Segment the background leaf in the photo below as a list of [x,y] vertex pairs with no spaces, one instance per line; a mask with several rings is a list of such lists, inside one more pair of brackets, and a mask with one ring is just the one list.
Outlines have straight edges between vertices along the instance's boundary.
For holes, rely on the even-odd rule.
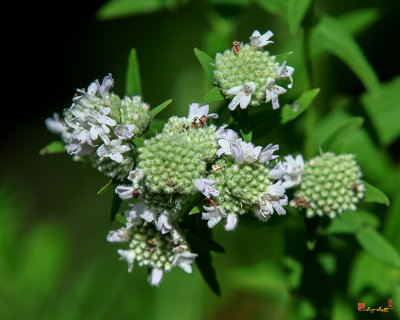
[[214,87],[209,91],[200,99],[200,103],[203,104],[208,103],[225,100],[225,98],[222,94],[220,88],[216,87]]
[[317,89],[313,89],[304,93],[290,105],[286,103],[282,109],[281,116],[281,123],[283,124],[293,120],[296,118],[306,110],[311,104],[317,95],[319,94],[320,90],[318,87]]
[[123,0],[111,0],[107,2],[98,10],[97,15],[98,19],[103,20],[109,20],[113,19],[120,18],[132,15],[155,12],[160,10],[173,8],[187,3],[190,0]]
[[[375,72],[366,58],[360,47],[348,31],[342,26],[338,20],[332,17],[326,16],[321,18],[313,31],[311,50],[312,51],[321,46],[327,51],[341,59],[358,77],[366,88],[370,91],[376,91],[379,87],[379,80]],[[310,54],[315,55],[315,51]]]
[[211,57],[206,53],[196,48],[195,47],[194,52],[198,60],[203,68],[210,83],[214,82],[214,59]]
[[289,28],[290,33],[295,34],[298,30],[303,19],[308,9],[312,2],[312,0],[288,0],[287,3],[287,10],[286,17]]
[[128,96],[142,95],[139,64],[138,61],[137,54],[135,49],[131,49],[128,60],[128,65],[126,75],[126,85],[125,94]]
[[400,269],[400,255],[398,251],[379,233],[375,230],[370,228],[366,228],[357,233],[356,237],[361,246],[370,254],[380,260],[396,267]]
[[396,77],[391,81],[384,84],[376,92],[367,93],[362,96],[362,102],[377,132],[380,141],[386,144],[390,144],[400,136],[400,77]]
[[390,202],[388,197],[380,190],[377,188],[366,182],[364,182],[365,190],[363,201],[370,202],[375,202],[383,204],[389,205]]

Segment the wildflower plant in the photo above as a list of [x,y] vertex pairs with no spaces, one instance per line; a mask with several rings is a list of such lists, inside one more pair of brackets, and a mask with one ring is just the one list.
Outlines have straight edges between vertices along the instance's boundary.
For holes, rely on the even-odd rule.
[[196,262],[211,290],[219,294],[219,287],[211,261],[211,251],[224,252],[223,247],[212,239],[212,230],[221,226],[227,231],[232,232],[240,228],[241,223],[276,224],[289,228],[291,219],[304,219],[308,238],[315,242],[318,227],[327,228],[354,211],[356,215],[363,202],[388,202],[384,194],[364,180],[356,154],[339,152],[336,146],[344,139],[341,130],[334,130],[321,141],[308,144],[303,155],[287,141],[267,141],[268,133],[280,126],[292,126],[297,118],[313,103],[320,89],[310,89],[299,92],[296,99],[285,95],[288,90],[296,89],[296,69],[290,66],[290,53],[278,55],[273,54],[273,32],[266,29],[261,32],[255,29],[244,42],[232,39],[232,46],[212,57],[197,48],[195,53],[208,76],[210,90],[200,99],[187,106],[187,115],[171,117],[163,121],[156,116],[170,104],[171,99],[152,109],[141,94],[140,83],[128,79],[139,79],[138,63],[134,49],[131,54],[128,69],[127,96],[121,97],[112,92],[114,81],[110,73],[101,81],[95,80],[86,89],[78,89],[70,107],[46,120],[47,129],[60,136],[60,140],[49,145],[43,153],[65,151],[76,161],[88,163],[111,180],[98,193],[114,190],[112,216],[121,223],[119,228],[110,231],[105,238],[116,247],[116,256],[127,263],[128,272],[133,272],[136,264],[149,269],[149,283],[159,287],[166,273],[176,267],[190,274]]

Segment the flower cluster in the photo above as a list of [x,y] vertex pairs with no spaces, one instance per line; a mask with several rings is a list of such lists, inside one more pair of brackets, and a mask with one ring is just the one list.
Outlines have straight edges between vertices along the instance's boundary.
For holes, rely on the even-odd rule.
[[362,175],[361,171],[352,154],[348,154],[336,155],[332,153],[325,153],[320,156],[315,157],[306,162],[305,165],[301,156],[297,156],[295,161],[292,156],[287,156],[288,172],[284,179],[287,187],[298,186],[295,195],[296,198],[292,200],[290,204],[295,207],[306,209],[306,216],[310,218],[316,215],[321,216],[326,215],[333,218],[348,210],[352,211],[356,210],[356,205],[359,200],[363,198],[364,190],[364,185],[361,179]]
[[217,84],[228,98],[233,98],[229,105],[230,110],[234,110],[238,106],[244,110],[249,105],[257,106],[264,102],[272,102],[273,109],[279,108],[278,96],[288,91],[283,87],[278,85],[279,80],[286,78],[291,79],[287,87],[292,89],[294,68],[286,65],[286,60],[281,65],[275,56],[261,48],[273,42],[269,40],[274,34],[270,31],[262,35],[256,29],[250,38],[250,44],[241,44],[235,41],[233,49],[217,54],[215,60],[215,69],[214,73]]
[[73,99],[73,105],[64,111],[62,120],[58,114],[54,114],[53,118],[47,118],[46,123],[48,129],[54,133],[60,134],[68,152],[77,160],[88,162],[100,171],[113,178],[124,178],[131,169],[133,164],[132,150],[134,146],[131,140],[134,135],[141,135],[148,125],[150,118],[149,106],[141,101],[141,97],[126,97],[122,100],[110,91],[114,84],[112,77],[108,74],[101,83],[97,80],[90,84],[87,90],[78,89],[77,94]]

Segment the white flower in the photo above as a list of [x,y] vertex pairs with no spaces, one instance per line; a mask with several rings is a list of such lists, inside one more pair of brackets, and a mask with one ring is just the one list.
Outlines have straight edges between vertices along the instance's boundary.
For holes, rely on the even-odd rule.
[[284,177],[283,176],[284,182],[281,184],[286,188],[290,188],[294,186],[299,185],[301,181],[301,175],[304,170],[304,161],[302,155],[297,155],[295,159],[294,159],[292,155],[285,156],[286,163],[287,167],[287,171]]
[[118,163],[122,163],[123,159],[122,153],[126,152],[130,150],[130,147],[127,145],[121,145],[121,140],[112,140],[108,145],[104,144],[100,146],[97,150],[97,155],[102,158],[107,157],[108,157],[117,162]]
[[225,230],[228,231],[232,231],[236,228],[238,221],[238,216],[235,214],[228,214],[227,219],[225,226]]
[[218,118],[218,114],[214,113],[210,114],[208,114],[209,110],[209,106],[208,104],[202,105],[197,104],[199,103],[193,103],[189,105],[189,110],[188,117],[191,121],[192,120],[196,118],[199,119],[203,117],[204,116],[207,118]]
[[223,139],[231,142],[236,140],[238,137],[237,133],[231,129],[224,129],[229,125],[223,125],[215,132],[215,136],[219,139]]
[[219,196],[219,191],[213,188],[212,185],[215,185],[217,182],[213,180],[209,179],[197,179],[194,181],[194,185],[196,189],[197,189],[207,197],[205,198],[209,198],[211,197],[210,194],[216,197]]
[[133,250],[126,250],[118,249],[118,253],[121,257],[121,259],[126,261],[128,264],[128,272],[132,272],[134,262],[135,258],[135,251]]
[[173,266],[177,266],[181,268],[187,273],[192,273],[192,268],[191,264],[193,263],[195,259],[198,255],[194,253],[189,252],[186,247],[186,246],[181,245],[173,249],[174,254],[174,259],[172,263]]
[[274,110],[279,108],[280,106],[279,107],[278,95],[280,95],[286,92],[287,90],[282,87],[278,86],[273,78],[269,77],[267,80],[266,91],[266,102],[272,101],[272,105]]
[[130,186],[120,185],[116,187],[115,192],[120,198],[124,200],[129,199],[133,197],[133,194],[135,190],[134,188]]
[[244,158],[243,157],[243,151],[240,146],[237,140],[231,141],[223,139],[219,139],[218,142],[221,148],[217,150],[216,154],[219,158],[222,154],[231,155],[232,155],[237,163],[242,163]]
[[157,229],[163,234],[170,232],[173,229],[168,220],[168,216],[165,214],[161,214],[158,218],[156,224]]
[[253,82],[248,82],[241,86],[236,86],[228,90],[227,93],[229,95],[236,95],[228,106],[230,110],[235,110],[238,105],[243,109],[247,108],[247,107],[251,100],[251,95],[255,92],[256,86],[257,85]]
[[134,136],[133,131],[135,130],[136,126],[133,124],[128,124],[124,125],[119,125],[114,128],[114,134],[121,140],[130,139]]
[[209,228],[213,228],[222,218],[226,218],[228,216],[227,215],[223,208],[219,206],[213,207],[214,206],[209,207],[203,206],[203,208],[207,211],[202,213],[202,219],[204,220],[208,220],[207,224]]
[[[140,203],[134,203],[132,204],[127,204],[133,209],[129,210],[126,210],[124,213],[127,221],[126,224],[126,228],[129,229],[131,228],[142,224],[142,219],[140,216],[140,211],[138,210],[138,206],[140,206]],[[145,206],[144,203],[143,206]]]
[[144,171],[141,169],[136,169],[132,171],[131,171],[128,176],[127,179],[131,181],[132,181],[133,185],[135,185],[139,183],[144,177]]
[[53,118],[48,118],[45,120],[45,124],[48,130],[52,132],[57,134],[62,133],[67,129],[65,124],[64,123],[60,121],[60,117],[58,113],[54,113],[53,116]]
[[125,242],[129,241],[131,233],[131,229],[122,227],[121,229],[115,230],[110,231],[107,236],[107,241],[112,242]]
[[157,213],[149,208],[148,207],[144,202],[137,202],[133,204],[132,203],[132,208],[130,212],[130,216],[131,215],[133,219],[137,219],[139,217],[143,219],[148,222],[152,222],[156,220]]
[[268,31],[262,35],[260,33],[258,30],[255,30],[251,36],[250,38],[251,44],[252,47],[259,48],[269,44],[274,42],[269,40],[273,35],[274,34],[270,31]]
[[284,61],[284,62],[277,70],[276,75],[277,79],[285,78],[289,78],[290,80],[290,84],[288,84],[288,88],[291,89],[293,85],[293,74],[295,69],[294,68],[290,66],[286,66],[286,61]]
[[269,176],[273,179],[278,180],[282,179],[282,177],[286,174],[287,170],[287,168],[286,164],[282,163],[283,162],[278,162],[276,166],[271,170],[270,169]]
[[275,144],[276,145],[270,144],[262,150],[259,156],[259,162],[263,163],[268,161],[273,160],[279,157],[278,155],[274,155],[273,153],[278,150],[279,150],[279,145]]
[[150,284],[153,286],[159,286],[160,283],[162,279],[163,275],[163,271],[162,269],[154,268],[156,269],[152,269]]
[[257,161],[262,148],[261,146],[255,146],[250,142],[246,142],[241,140],[243,139],[238,139],[237,142],[238,142],[243,153],[243,161],[250,163]]
[[286,212],[282,206],[287,205],[288,199],[285,193],[285,189],[283,185],[282,187],[281,180],[274,184],[269,186],[266,193],[262,196],[259,202],[259,207],[256,211],[256,215],[262,220],[268,220],[269,216],[273,214],[274,210],[280,215],[286,214]]

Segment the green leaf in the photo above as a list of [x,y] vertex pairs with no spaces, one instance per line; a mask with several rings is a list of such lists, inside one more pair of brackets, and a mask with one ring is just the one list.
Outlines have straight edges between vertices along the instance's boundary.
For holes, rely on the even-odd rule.
[[364,198],[363,200],[367,202],[374,202],[387,205],[388,206],[390,202],[389,199],[382,191],[366,182],[364,182],[365,189]]
[[171,105],[172,99],[168,99],[168,100],[164,102],[156,107],[151,109],[151,117],[153,118],[159,113],[165,109],[170,103]]
[[209,287],[216,295],[221,296],[221,292],[219,284],[217,279],[215,270],[213,266],[212,265],[212,260],[210,252],[199,250],[192,249],[198,254],[198,255],[195,260],[196,264],[198,267],[204,279],[208,285]]
[[292,105],[287,104],[282,108],[281,117],[281,123],[283,124],[293,120],[296,118],[306,110],[311,104],[317,95],[319,94],[320,90],[321,89],[317,88],[311,90],[304,93],[297,99],[292,103]]
[[242,137],[245,142],[251,142],[252,140],[253,132],[254,131],[250,130],[246,132],[244,129],[240,128],[240,132]]
[[53,141],[48,145],[40,150],[39,154],[41,155],[50,154],[56,153],[65,152],[65,150],[63,142],[59,141]]
[[206,74],[207,78],[211,83],[214,82],[214,59],[211,57],[206,53],[196,48],[195,47],[194,52],[195,54]]
[[140,137],[138,137],[134,136],[133,139],[134,144],[139,148],[141,148],[144,144],[144,139],[143,139]]
[[127,220],[126,216],[118,212],[115,217],[116,220],[122,224],[126,224]]
[[351,133],[356,129],[361,126],[364,120],[360,117],[353,117],[340,124],[326,137],[321,137],[319,140],[319,145],[322,146],[323,151],[339,151],[342,145],[351,137]]
[[343,14],[337,18],[341,25],[351,34],[355,36],[361,33],[365,30],[375,22],[377,21],[380,15],[380,10],[376,8],[363,8],[358,10],[347,12]]
[[141,83],[140,78],[140,72],[136,49],[132,48],[130,52],[128,60],[128,65],[126,75],[126,87],[125,92],[126,96],[129,96],[142,95]]
[[121,198],[116,194],[114,194],[111,209],[111,221],[113,221],[119,210],[121,206],[122,202]]
[[369,91],[373,91],[379,89],[379,79],[359,46],[350,33],[342,26],[338,20],[332,17],[326,16],[321,18],[318,24],[313,30],[311,45],[311,54],[315,55],[316,51],[325,50],[336,56],[344,62],[358,77],[363,84]]
[[379,220],[376,216],[369,212],[359,209],[356,211],[348,211],[344,212],[339,216],[332,220],[327,230],[330,233],[347,233],[354,234],[358,232],[362,229],[366,227],[379,227]]
[[198,206],[196,206],[192,209],[191,210],[189,213],[189,215],[190,215],[202,212],[203,209],[197,205]]
[[191,0],[124,0],[110,0],[103,5],[97,12],[97,18],[100,20],[108,20],[126,17],[128,16],[156,12],[165,9],[172,9],[177,7],[182,6]]
[[281,64],[289,58],[293,53],[293,51],[291,51],[277,55],[276,56],[276,61],[280,63]]
[[110,179],[107,184],[102,187],[97,193],[97,195],[100,195],[105,193],[112,189],[114,185],[113,186],[113,181],[114,180]]
[[200,99],[200,103],[203,104],[219,101],[225,100],[225,98],[222,94],[220,89],[221,88],[215,87],[209,91]]
[[364,94],[362,97],[362,102],[377,132],[380,141],[386,144],[389,144],[395,141],[400,135],[400,109],[398,105],[400,98],[400,77],[396,77],[391,81],[383,84],[381,88],[375,92]]
[[287,3],[287,10],[286,17],[289,28],[289,30],[291,34],[295,34],[298,30],[305,15],[309,7],[312,2],[312,0],[289,0]]
[[286,12],[287,7],[286,0],[255,0],[263,9],[269,13],[274,14]]
[[400,268],[400,255],[398,251],[379,233],[375,230],[371,228],[366,228],[357,233],[356,237],[359,243],[364,249],[368,253],[380,260],[396,267]]

